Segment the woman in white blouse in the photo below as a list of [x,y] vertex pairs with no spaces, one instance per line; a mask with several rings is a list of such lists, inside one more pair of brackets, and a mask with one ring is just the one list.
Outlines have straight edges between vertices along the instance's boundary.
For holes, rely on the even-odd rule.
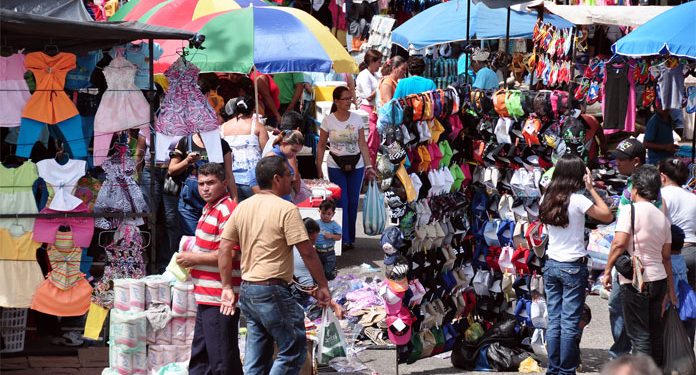
[[360,72],[356,79],[356,95],[360,109],[369,114],[369,130],[367,142],[369,150],[371,163],[374,165],[380,142],[380,136],[376,129],[377,117],[375,103],[375,99],[380,77],[378,71],[381,65],[382,55],[378,50],[370,49],[365,54],[363,62],[360,65]]

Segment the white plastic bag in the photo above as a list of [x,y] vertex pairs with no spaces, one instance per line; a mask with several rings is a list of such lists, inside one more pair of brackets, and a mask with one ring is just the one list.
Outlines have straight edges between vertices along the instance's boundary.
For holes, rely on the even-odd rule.
[[339,322],[329,307],[323,309],[321,322],[318,334],[318,345],[316,351],[316,358],[320,364],[328,364],[332,359],[347,356],[347,348],[345,339]]
[[545,337],[545,331],[538,328],[534,330],[531,340],[531,345],[532,349],[536,355],[541,356],[547,356],[546,342]]
[[364,233],[371,236],[375,235],[379,235],[385,230],[386,218],[387,214],[384,202],[384,197],[382,193],[379,189],[375,180],[371,180],[369,184],[365,198],[365,201],[363,211],[363,221]]

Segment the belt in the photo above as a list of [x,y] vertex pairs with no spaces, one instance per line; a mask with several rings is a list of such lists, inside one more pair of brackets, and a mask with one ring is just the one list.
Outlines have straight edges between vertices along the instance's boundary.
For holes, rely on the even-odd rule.
[[289,286],[287,282],[281,279],[277,278],[266,279],[268,280],[258,281],[252,281],[242,280],[242,284],[254,285],[267,286],[273,286],[278,285],[286,287]]
[[[589,261],[589,257],[588,256],[584,256],[571,261],[565,262],[558,262],[561,263],[580,263],[584,265],[587,265]],[[544,256],[544,260],[548,260],[550,259],[547,254]]]
[[334,247],[332,245],[331,247],[325,248],[316,248],[317,252],[322,253],[326,253],[332,251],[334,251]]

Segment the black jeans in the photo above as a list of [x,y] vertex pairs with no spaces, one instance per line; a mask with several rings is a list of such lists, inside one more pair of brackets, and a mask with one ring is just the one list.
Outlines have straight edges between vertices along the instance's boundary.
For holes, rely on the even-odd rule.
[[189,364],[189,375],[231,375],[242,374],[242,366],[238,344],[238,335],[239,309],[233,315],[229,316],[221,314],[218,306],[198,305],[194,335],[191,347],[191,358]]
[[667,290],[667,279],[645,283],[643,292],[639,292],[630,284],[621,284],[621,296],[623,303],[624,322],[626,331],[630,339],[634,354],[639,353],[651,356],[657,365],[661,367],[663,360],[663,344],[664,322],[662,316],[662,303]]

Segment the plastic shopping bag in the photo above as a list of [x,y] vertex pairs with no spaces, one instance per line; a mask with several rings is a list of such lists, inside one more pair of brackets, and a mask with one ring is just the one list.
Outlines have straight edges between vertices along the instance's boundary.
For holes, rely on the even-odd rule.
[[338,321],[330,308],[327,307],[323,309],[321,324],[319,328],[318,339],[319,344],[316,349],[317,351],[316,355],[317,359],[320,364],[328,364],[331,359],[347,356],[347,348],[345,340],[339,321]]
[[384,199],[384,196],[379,189],[375,180],[371,180],[369,184],[365,199],[365,204],[363,210],[363,225],[365,234],[370,235],[379,235],[384,231],[386,222],[386,216],[387,216]]
[[693,375],[696,374],[696,359],[694,354],[693,347],[690,343],[683,325],[679,317],[676,307],[672,306],[665,312],[665,328],[663,340],[664,340],[663,369],[665,374]]

